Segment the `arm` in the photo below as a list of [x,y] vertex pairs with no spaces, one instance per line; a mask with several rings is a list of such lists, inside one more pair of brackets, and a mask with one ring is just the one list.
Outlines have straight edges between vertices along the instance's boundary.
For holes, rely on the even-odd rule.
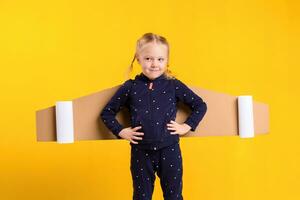
[[196,94],[182,82],[180,80],[176,79],[174,80],[175,84],[175,89],[176,99],[177,101],[181,101],[187,105],[188,105],[192,112],[189,117],[188,117],[184,123],[190,126],[191,127],[191,131],[195,131],[196,128],[204,116],[207,110],[207,106],[205,102]]
[[118,139],[122,139],[121,138],[118,134],[124,127],[117,121],[116,116],[117,112],[121,109],[121,107],[128,104],[129,92],[130,94],[131,86],[132,85],[131,78],[123,83],[103,109],[101,112],[101,118],[104,123],[109,130],[115,135],[116,135]]

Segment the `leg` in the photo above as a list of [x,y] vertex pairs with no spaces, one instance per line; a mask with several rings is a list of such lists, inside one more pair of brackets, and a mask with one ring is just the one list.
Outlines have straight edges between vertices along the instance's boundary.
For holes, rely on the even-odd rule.
[[154,188],[155,176],[155,172],[153,164],[151,157],[152,157],[151,152],[150,152],[146,150],[139,149],[135,147],[131,147],[131,164],[130,168],[133,182],[133,200],[151,200]]
[[182,182],[183,170],[181,152],[179,143],[175,143],[175,144],[168,147],[162,149],[160,159],[160,168],[157,173],[160,179],[160,183],[163,191],[164,200],[183,200],[182,191],[183,184]]

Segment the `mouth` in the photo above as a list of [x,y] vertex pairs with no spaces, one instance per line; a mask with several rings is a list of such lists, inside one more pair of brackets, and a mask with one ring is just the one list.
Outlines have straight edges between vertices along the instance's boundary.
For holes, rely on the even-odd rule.
[[159,69],[149,69],[149,71],[159,71]]

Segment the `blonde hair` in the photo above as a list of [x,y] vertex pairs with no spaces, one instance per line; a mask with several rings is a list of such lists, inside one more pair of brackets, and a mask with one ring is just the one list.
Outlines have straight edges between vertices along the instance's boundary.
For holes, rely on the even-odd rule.
[[[151,42],[155,42],[161,44],[163,44],[167,46],[168,54],[167,52],[168,58],[168,63],[169,61],[169,44],[165,37],[152,33],[145,33],[142,37],[137,40],[136,47],[136,53],[135,51],[134,57],[128,69],[127,73],[127,77],[129,78],[129,74],[133,69],[133,64],[136,59],[137,55],[137,51],[138,53],[146,43],[147,44]],[[168,79],[175,79],[175,77],[169,69],[169,64],[167,64],[167,68],[164,73],[165,77]]]

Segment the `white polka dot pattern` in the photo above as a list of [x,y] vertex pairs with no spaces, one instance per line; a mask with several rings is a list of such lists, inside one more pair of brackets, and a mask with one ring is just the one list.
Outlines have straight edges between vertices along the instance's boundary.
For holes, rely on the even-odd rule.
[[[134,190],[133,195],[133,199],[152,199],[152,195],[154,187],[154,183],[156,178],[155,176],[156,172],[161,181],[161,185],[163,192],[163,196],[168,199],[183,199],[182,192],[182,165],[181,152],[179,142],[166,147],[159,149],[154,150],[140,149],[134,146],[131,146],[131,162],[130,167],[133,183]],[[134,162],[138,160],[143,162]]]
[[[134,78],[136,79],[130,79],[124,82],[112,97],[105,107],[102,109],[101,116],[102,120],[108,129],[120,139],[118,134],[124,127],[120,124],[116,118],[117,113],[124,107],[128,108],[130,112],[131,127],[142,126],[142,128],[138,130],[144,132],[143,140],[138,141],[140,145],[145,145],[150,141],[160,141],[166,145],[170,140],[170,130],[166,129],[169,122],[176,119],[177,102],[181,101],[189,107],[192,111],[184,123],[188,124],[191,128],[191,131],[195,131],[196,128],[206,112],[206,103],[196,94],[181,81],[177,79],[166,79],[163,75],[153,80],[151,80],[141,73]],[[179,137],[178,135],[174,135],[174,137]]]

